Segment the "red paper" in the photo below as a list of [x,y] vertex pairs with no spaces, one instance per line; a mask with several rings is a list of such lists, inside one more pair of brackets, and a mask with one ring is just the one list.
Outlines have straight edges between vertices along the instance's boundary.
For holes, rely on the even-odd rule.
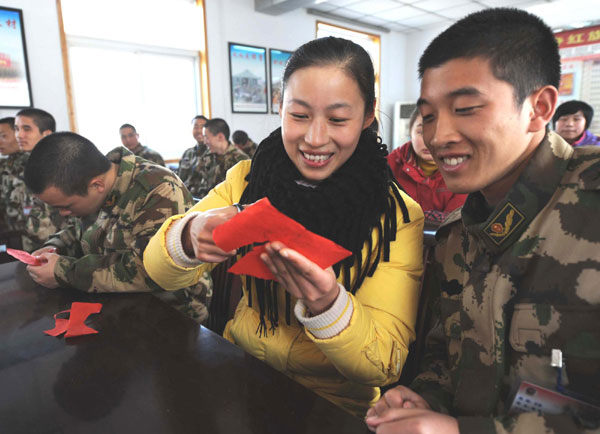
[[[102,303],[93,303],[73,302],[70,310],[65,310],[54,315],[56,328],[43,332],[51,336],[58,336],[66,331],[65,338],[99,333],[99,332],[85,325],[85,321],[89,315],[99,313],[102,308]],[[58,318],[56,317],[63,313],[70,313],[69,319]]]
[[5,252],[14,257],[25,264],[37,266],[42,265],[42,262],[38,258],[33,256],[29,253],[25,251],[11,248],[7,248]]
[[[249,244],[279,241],[288,247],[298,252],[324,269],[351,255],[351,252],[328,239],[309,231],[300,224],[282,213],[272,206],[268,198],[264,198],[249,206],[225,223],[216,227],[212,235],[216,245],[224,251],[230,251]],[[274,280],[274,276],[260,258],[260,254],[265,250],[265,246],[257,246],[232,266],[229,271],[236,274],[250,275],[258,278]]]

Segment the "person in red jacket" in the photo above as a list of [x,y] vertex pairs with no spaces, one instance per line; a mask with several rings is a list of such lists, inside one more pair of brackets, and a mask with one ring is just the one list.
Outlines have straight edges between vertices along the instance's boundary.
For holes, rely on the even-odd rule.
[[463,205],[467,195],[453,193],[447,189],[446,185],[430,153],[424,143],[422,134],[423,128],[422,117],[416,108],[410,117],[409,128],[411,140],[393,151],[387,156],[388,162],[399,184],[414,200],[420,204],[424,212],[426,220],[437,223],[441,223],[448,213]]

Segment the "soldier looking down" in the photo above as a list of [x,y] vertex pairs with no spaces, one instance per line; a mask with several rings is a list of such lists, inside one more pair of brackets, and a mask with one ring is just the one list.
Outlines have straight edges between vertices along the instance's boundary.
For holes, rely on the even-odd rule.
[[[192,205],[192,197],[177,176],[169,170],[134,155],[121,146],[105,156],[86,138],[70,132],[54,133],[43,139],[32,152],[25,171],[25,181],[29,189],[40,199],[58,209],[62,216],[93,217],[84,223],[78,222],[51,236],[41,249],[34,252],[44,263],[39,266],[28,266],[28,272],[37,283],[49,288],[69,287],[88,292],[129,292],[162,291],[160,287],[149,278],[142,263],[142,254],[150,238],[167,218],[186,211]],[[210,295],[211,283],[208,272],[195,287],[181,289],[176,295],[158,293],[159,298],[165,299],[201,323],[207,317],[206,300]]]
[[387,392],[367,414],[367,426],[378,433],[423,432],[460,433],[554,433],[599,432],[600,413],[589,409],[583,411],[572,404],[573,397],[593,405],[600,397],[600,237],[596,222],[600,205],[600,147],[574,148],[547,127],[556,109],[561,68],[557,42],[550,28],[537,17],[519,9],[486,9],[461,19],[434,39],[420,58],[421,91],[418,106],[423,119],[423,137],[450,191],[469,194],[463,207],[451,213],[438,231],[434,262],[428,269],[434,301],[432,315],[437,321],[428,336],[420,372],[409,388],[400,386]]

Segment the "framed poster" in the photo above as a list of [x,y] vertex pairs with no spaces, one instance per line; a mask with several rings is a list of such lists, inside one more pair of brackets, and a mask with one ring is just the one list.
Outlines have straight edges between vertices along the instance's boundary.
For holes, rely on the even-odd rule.
[[279,103],[281,95],[281,81],[283,76],[283,72],[287,61],[293,52],[274,49],[269,49],[270,67],[270,84],[271,106],[271,113],[275,114],[279,114]]
[[32,102],[31,89],[25,39],[24,34],[22,11],[19,9],[15,9],[4,7],[0,7],[0,107],[7,108],[13,108],[32,107]]
[[267,95],[266,48],[244,45],[230,42],[228,43],[229,51],[230,82],[232,113],[268,113]]

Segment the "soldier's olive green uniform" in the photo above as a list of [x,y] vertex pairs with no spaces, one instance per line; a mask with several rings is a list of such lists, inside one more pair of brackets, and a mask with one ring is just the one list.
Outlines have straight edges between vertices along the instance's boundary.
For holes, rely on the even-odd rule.
[[139,143],[137,147],[130,151],[135,155],[165,167],[165,162],[161,155],[157,152]]
[[57,246],[60,257],[54,269],[55,278],[60,285],[88,292],[131,292],[160,291],[157,295],[200,322],[207,318],[206,302],[211,295],[212,283],[208,272],[195,287],[182,289],[173,294],[165,292],[149,278],[143,266],[142,255],[149,240],[167,218],[185,212],[193,203],[192,197],[176,175],[169,170],[134,155],[123,146],[108,153],[109,160],[118,165],[118,172],[113,187],[93,222],[87,228],[81,223],[73,225],[51,237],[45,245]]
[[200,160],[198,174],[199,172],[199,181],[196,185],[196,192],[192,193],[195,197],[202,198],[217,185],[225,180],[226,172],[232,167],[240,161],[250,159],[247,155],[232,144],[230,144],[223,154],[212,153],[208,149],[203,155]]
[[560,349],[566,359],[562,382],[567,389],[597,400],[600,396],[600,230],[598,225],[600,213],[600,150],[596,147],[574,149],[551,131],[535,152],[523,173],[502,202],[491,210],[480,193],[470,194],[463,208],[453,212],[438,232],[439,242],[432,267],[435,275],[432,287],[440,291],[434,306],[434,316],[440,319],[429,335],[421,373],[410,386],[426,399],[435,410],[447,412],[458,417],[461,433],[575,433],[583,429],[570,414],[551,415],[534,412],[507,415],[512,398],[511,393],[522,380],[552,389],[557,385],[557,370],[550,366],[551,349]]
[[252,141],[252,140],[248,139],[245,144],[237,147],[251,158],[253,157],[257,149],[257,144]]
[[185,150],[179,162],[177,174],[191,193],[195,196],[195,192],[200,184],[201,176],[199,164],[200,164],[200,159],[208,149],[204,143],[197,143],[196,145]]
[[32,252],[40,248],[49,236],[66,227],[77,219],[73,217],[62,217],[57,210],[38,199],[27,189],[24,180],[24,169],[30,154],[20,152],[10,155],[2,166],[1,177],[1,187],[0,194],[3,219],[8,230],[22,232],[22,246],[24,250]]

